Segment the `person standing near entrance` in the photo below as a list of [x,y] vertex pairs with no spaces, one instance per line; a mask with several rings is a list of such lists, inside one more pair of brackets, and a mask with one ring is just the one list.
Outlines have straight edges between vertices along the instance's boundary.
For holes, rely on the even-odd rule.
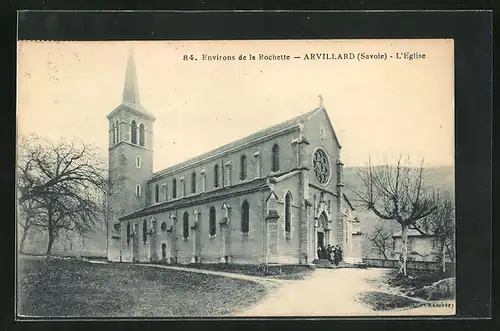
[[323,246],[319,245],[317,251],[318,260],[319,259],[323,258],[322,257],[322,247]]
[[333,264],[333,255],[332,246],[329,244],[328,243],[327,250],[327,257],[331,264],[332,262]]
[[339,258],[339,262],[343,260],[343,252],[341,247],[339,246],[338,245]]
[[333,258],[335,266],[337,266],[339,263],[339,256],[338,245],[336,245],[333,249],[333,254],[334,258]]

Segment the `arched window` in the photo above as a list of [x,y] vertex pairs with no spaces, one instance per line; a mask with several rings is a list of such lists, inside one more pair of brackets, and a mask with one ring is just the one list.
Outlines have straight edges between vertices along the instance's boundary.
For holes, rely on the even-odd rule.
[[143,222],[143,242],[146,243],[147,241],[147,222],[145,219]]
[[276,144],[275,144],[272,149],[272,170],[273,172],[278,171],[280,166],[279,163],[279,146]]
[[113,147],[116,143],[115,127],[115,125],[113,122],[111,125],[112,144]]
[[161,247],[162,251],[162,258],[165,259],[166,257],[166,244],[164,243],[163,242]]
[[240,158],[240,178],[241,180],[245,180],[247,175],[247,159],[245,155],[242,155]]
[[291,209],[292,197],[290,193],[291,192],[287,192],[285,196],[285,230],[286,232],[290,232],[291,224]]
[[161,226],[161,230],[162,232],[166,231],[167,227],[167,224],[164,222],[162,222]]
[[177,196],[177,182],[175,178],[174,177],[172,184],[172,197],[174,200]]
[[127,225],[127,245],[131,244],[130,243],[131,230],[131,226],[129,222]]
[[141,146],[145,146],[145,129],[144,124],[141,123],[139,129],[139,145]]
[[191,191],[192,193],[196,193],[196,173],[194,172],[192,172],[191,179]]
[[183,216],[183,238],[185,239],[189,238],[189,216],[187,212],[185,212]]
[[131,140],[132,144],[137,144],[137,124],[134,119],[131,124]]
[[241,217],[241,232],[245,234],[249,232],[249,205],[247,201],[246,200],[242,202]]
[[214,167],[214,187],[218,187],[219,185],[219,166],[217,163]]
[[158,184],[155,184],[155,193],[154,191],[155,197],[155,202],[158,203],[159,201],[159,188]]
[[209,217],[209,235],[211,236],[215,236],[216,232],[216,211],[214,207],[213,206],[210,208]]
[[120,141],[120,136],[119,123],[117,120],[116,124],[115,129],[116,127],[116,143],[118,144]]

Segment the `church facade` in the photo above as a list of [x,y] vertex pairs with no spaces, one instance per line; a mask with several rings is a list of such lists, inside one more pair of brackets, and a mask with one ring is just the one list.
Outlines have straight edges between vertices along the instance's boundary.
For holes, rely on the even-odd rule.
[[153,124],[156,118],[140,105],[134,58],[129,54],[122,103],[107,116],[109,121],[109,170],[112,187],[109,198],[108,260],[126,262],[161,261],[180,264],[199,263],[302,264],[311,264],[317,257],[317,246],[338,245],[343,249],[344,262],[361,262],[361,237],[354,209],[344,193],[342,163],[340,157],[341,147],[326,111],[322,106],[299,116],[158,172],[153,172]]

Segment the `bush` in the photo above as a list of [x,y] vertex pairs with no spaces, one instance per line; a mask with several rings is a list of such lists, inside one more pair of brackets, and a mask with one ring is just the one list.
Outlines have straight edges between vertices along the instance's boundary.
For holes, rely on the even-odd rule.
[[454,272],[448,271],[444,273],[440,271],[412,271],[409,275],[405,276],[398,273],[398,270],[393,270],[390,274],[387,282],[389,285],[399,287],[406,293],[417,293],[417,289],[418,290],[431,285],[441,280],[452,277]]

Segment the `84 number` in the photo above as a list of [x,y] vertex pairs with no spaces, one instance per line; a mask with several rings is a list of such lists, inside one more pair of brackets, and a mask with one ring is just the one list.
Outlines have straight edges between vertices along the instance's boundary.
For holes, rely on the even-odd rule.
[[184,61],[193,60],[191,61],[198,60],[193,56],[195,55],[184,55],[183,58]]

